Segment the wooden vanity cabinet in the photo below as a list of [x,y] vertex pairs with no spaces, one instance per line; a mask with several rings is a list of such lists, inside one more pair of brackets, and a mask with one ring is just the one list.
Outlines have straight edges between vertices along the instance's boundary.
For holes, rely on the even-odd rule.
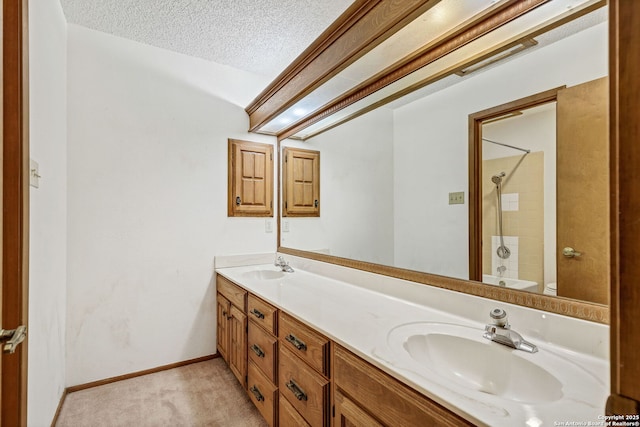
[[295,414],[289,412],[281,415],[281,423],[289,425],[297,418],[303,418],[307,424],[313,427],[325,427],[330,425],[331,418],[330,413],[330,381],[329,377],[330,341],[316,331],[295,319],[286,313],[280,311],[279,318],[279,383],[281,400],[287,399],[286,404],[294,408]]
[[271,427],[324,427],[439,426],[473,426],[469,422],[340,346],[334,343],[314,329],[222,277],[217,277],[217,345],[219,354],[227,361],[231,370],[245,388],[250,398]]
[[474,425],[409,387],[338,345],[334,345],[333,358],[333,379],[336,417],[335,426],[394,426],[398,425],[407,426],[470,426]]
[[247,366],[247,320],[246,311],[247,291],[218,275],[216,280],[217,290],[217,342],[218,352],[228,364],[231,370],[241,384],[246,388]]
[[251,399],[269,425],[273,427],[278,425],[278,416],[279,400],[277,367],[278,369],[278,341],[276,337],[278,325],[278,310],[274,307],[253,295],[248,294],[248,328],[247,335],[249,368],[248,373],[248,391]]

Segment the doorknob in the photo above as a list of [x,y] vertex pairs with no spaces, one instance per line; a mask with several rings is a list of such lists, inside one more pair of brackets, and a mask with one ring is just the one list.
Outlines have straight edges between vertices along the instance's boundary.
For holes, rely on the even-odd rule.
[[569,247],[565,247],[563,250],[563,256],[567,257],[568,258],[580,257],[582,255],[581,252],[576,251],[574,248]]
[[3,351],[5,353],[14,354],[18,345],[26,338],[27,329],[25,325],[21,325],[18,328],[11,330],[0,329],[0,342],[4,342]]

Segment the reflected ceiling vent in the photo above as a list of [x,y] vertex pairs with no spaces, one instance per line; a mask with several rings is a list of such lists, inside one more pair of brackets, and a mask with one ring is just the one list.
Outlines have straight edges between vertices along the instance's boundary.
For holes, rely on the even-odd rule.
[[532,38],[521,41],[520,44],[513,46],[505,50],[495,52],[494,55],[476,62],[467,67],[454,73],[463,77],[497,62],[517,54],[538,44],[538,42]]

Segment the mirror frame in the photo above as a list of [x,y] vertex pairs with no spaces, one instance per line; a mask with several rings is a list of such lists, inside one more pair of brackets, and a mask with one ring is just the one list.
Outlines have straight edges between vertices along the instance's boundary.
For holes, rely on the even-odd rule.
[[[608,306],[565,298],[497,287],[469,280],[460,279],[340,257],[289,248],[281,246],[281,228],[282,216],[278,213],[277,251],[281,253],[352,268],[481,297],[604,324],[609,324],[610,311]],[[499,3],[490,13],[484,14],[480,22],[474,21],[474,25],[467,26],[440,40],[420,55],[427,58],[429,53],[439,49],[441,53],[447,53],[442,45],[453,40],[472,40],[484,34],[480,29],[487,31],[487,27],[495,28],[512,19],[518,12],[523,13],[547,1],[524,0],[516,3]],[[281,141],[291,135],[290,128],[279,134],[277,144],[278,180],[277,188],[279,201],[281,197]],[[392,65],[388,74],[383,73],[376,75],[377,82],[366,82],[366,92],[375,87],[379,89],[396,69]],[[325,110],[320,109],[315,117],[306,117],[302,119],[307,126],[325,117],[327,113],[338,111],[334,109]],[[586,7],[579,12],[580,16],[604,6],[608,2],[600,1]],[[348,92],[339,104],[342,108],[363,98],[350,96]],[[419,61],[414,56],[400,63],[416,65]],[[611,215],[612,229],[618,226],[617,217]],[[344,57],[344,63],[348,65],[353,57]],[[469,188],[470,210],[471,208],[472,187]],[[568,19],[560,21],[557,25],[563,25]],[[613,158],[614,145],[610,144]],[[277,87],[277,81],[270,86]],[[306,94],[313,89],[309,86]],[[612,247],[615,241],[612,235]],[[311,61],[308,66],[314,66]],[[612,176],[612,185],[615,180]],[[431,2],[425,1],[425,5]]]

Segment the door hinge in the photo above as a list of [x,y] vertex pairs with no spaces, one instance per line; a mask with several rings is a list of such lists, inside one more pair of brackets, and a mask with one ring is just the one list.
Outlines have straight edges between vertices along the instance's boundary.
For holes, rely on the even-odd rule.
[[25,325],[22,325],[17,328],[10,330],[0,329],[0,342],[4,342],[3,352],[11,354],[15,353],[17,346],[24,341],[27,333],[27,329]]

